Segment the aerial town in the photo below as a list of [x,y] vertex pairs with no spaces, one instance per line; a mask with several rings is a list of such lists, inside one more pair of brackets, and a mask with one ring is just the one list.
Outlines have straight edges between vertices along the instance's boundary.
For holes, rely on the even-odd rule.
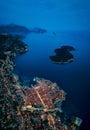
[[[19,54],[19,50],[20,50],[20,54],[24,53],[28,50],[26,44],[25,44],[16,37],[9,35],[4,34],[6,35],[0,35],[0,39],[2,52],[0,52],[0,130],[78,130],[82,121],[79,117],[70,116],[65,115],[61,107],[63,102],[66,98],[66,94],[57,84],[43,78],[40,78],[36,77],[32,80],[37,83],[36,84],[31,86],[21,85],[19,78],[14,72],[15,64],[14,60],[17,54],[18,55]],[[6,45],[9,41],[12,46],[12,47]]]

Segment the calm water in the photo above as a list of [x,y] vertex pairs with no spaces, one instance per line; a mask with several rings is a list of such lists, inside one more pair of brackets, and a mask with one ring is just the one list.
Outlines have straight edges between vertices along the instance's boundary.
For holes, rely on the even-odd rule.
[[[89,100],[90,98],[90,50],[89,51],[90,45],[90,32],[80,32],[82,31],[74,32],[76,31],[70,32],[61,32],[57,31],[55,37],[52,33],[38,34],[30,34],[25,40],[29,47],[29,52],[21,56],[17,57],[16,62],[17,68],[16,66],[16,71],[20,76],[23,79],[29,79],[32,84],[32,78],[36,76],[48,79],[52,81],[57,83],[60,87],[66,91],[67,95],[67,100],[64,102],[63,107],[64,112],[77,116],[83,119],[83,123],[80,129],[83,130],[89,130],[90,104]],[[49,58],[50,55],[55,55],[54,51],[53,50],[63,45],[68,45],[72,46],[76,49],[73,53],[74,57],[75,57],[74,62],[67,64],[62,65],[60,64],[54,64]]]

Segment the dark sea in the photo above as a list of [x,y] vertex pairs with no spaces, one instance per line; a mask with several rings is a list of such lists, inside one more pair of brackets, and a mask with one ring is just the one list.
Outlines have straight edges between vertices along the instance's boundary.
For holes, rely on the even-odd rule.
[[[20,77],[23,80],[30,80],[31,85],[33,83],[32,81],[34,77],[38,77],[48,79],[52,81],[57,83],[67,94],[66,97],[66,101],[63,103],[62,108],[65,114],[72,115],[79,117],[83,120],[83,122],[80,128],[80,130],[90,130],[90,32],[88,31],[57,31],[55,36],[50,32],[42,34],[32,34],[28,35],[26,39],[23,40],[28,44],[29,48],[28,52],[16,58],[16,72]],[[72,53],[74,56],[74,61],[70,63],[64,64],[56,64],[51,61],[49,57],[49,56],[54,55],[55,55],[54,50],[57,48],[61,47],[63,45],[67,45],[72,46],[76,49]]]

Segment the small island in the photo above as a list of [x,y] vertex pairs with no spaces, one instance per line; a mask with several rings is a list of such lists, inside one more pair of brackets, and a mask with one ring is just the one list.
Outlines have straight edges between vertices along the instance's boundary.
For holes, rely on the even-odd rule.
[[72,53],[70,52],[75,50],[74,47],[70,46],[61,46],[61,47],[54,50],[54,52],[57,54],[53,56],[50,56],[51,61],[53,61],[55,63],[59,64],[59,63],[63,64],[72,62],[74,59],[74,57]]

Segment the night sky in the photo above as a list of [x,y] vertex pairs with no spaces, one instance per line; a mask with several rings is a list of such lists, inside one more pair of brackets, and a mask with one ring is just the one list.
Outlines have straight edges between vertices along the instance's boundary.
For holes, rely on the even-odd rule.
[[16,23],[29,26],[30,27],[34,27],[34,26],[38,27],[42,27],[51,30],[86,30],[90,30],[90,1],[88,0],[62,0],[64,1],[58,0],[1,0],[0,3],[0,22],[1,24],[6,23]]

